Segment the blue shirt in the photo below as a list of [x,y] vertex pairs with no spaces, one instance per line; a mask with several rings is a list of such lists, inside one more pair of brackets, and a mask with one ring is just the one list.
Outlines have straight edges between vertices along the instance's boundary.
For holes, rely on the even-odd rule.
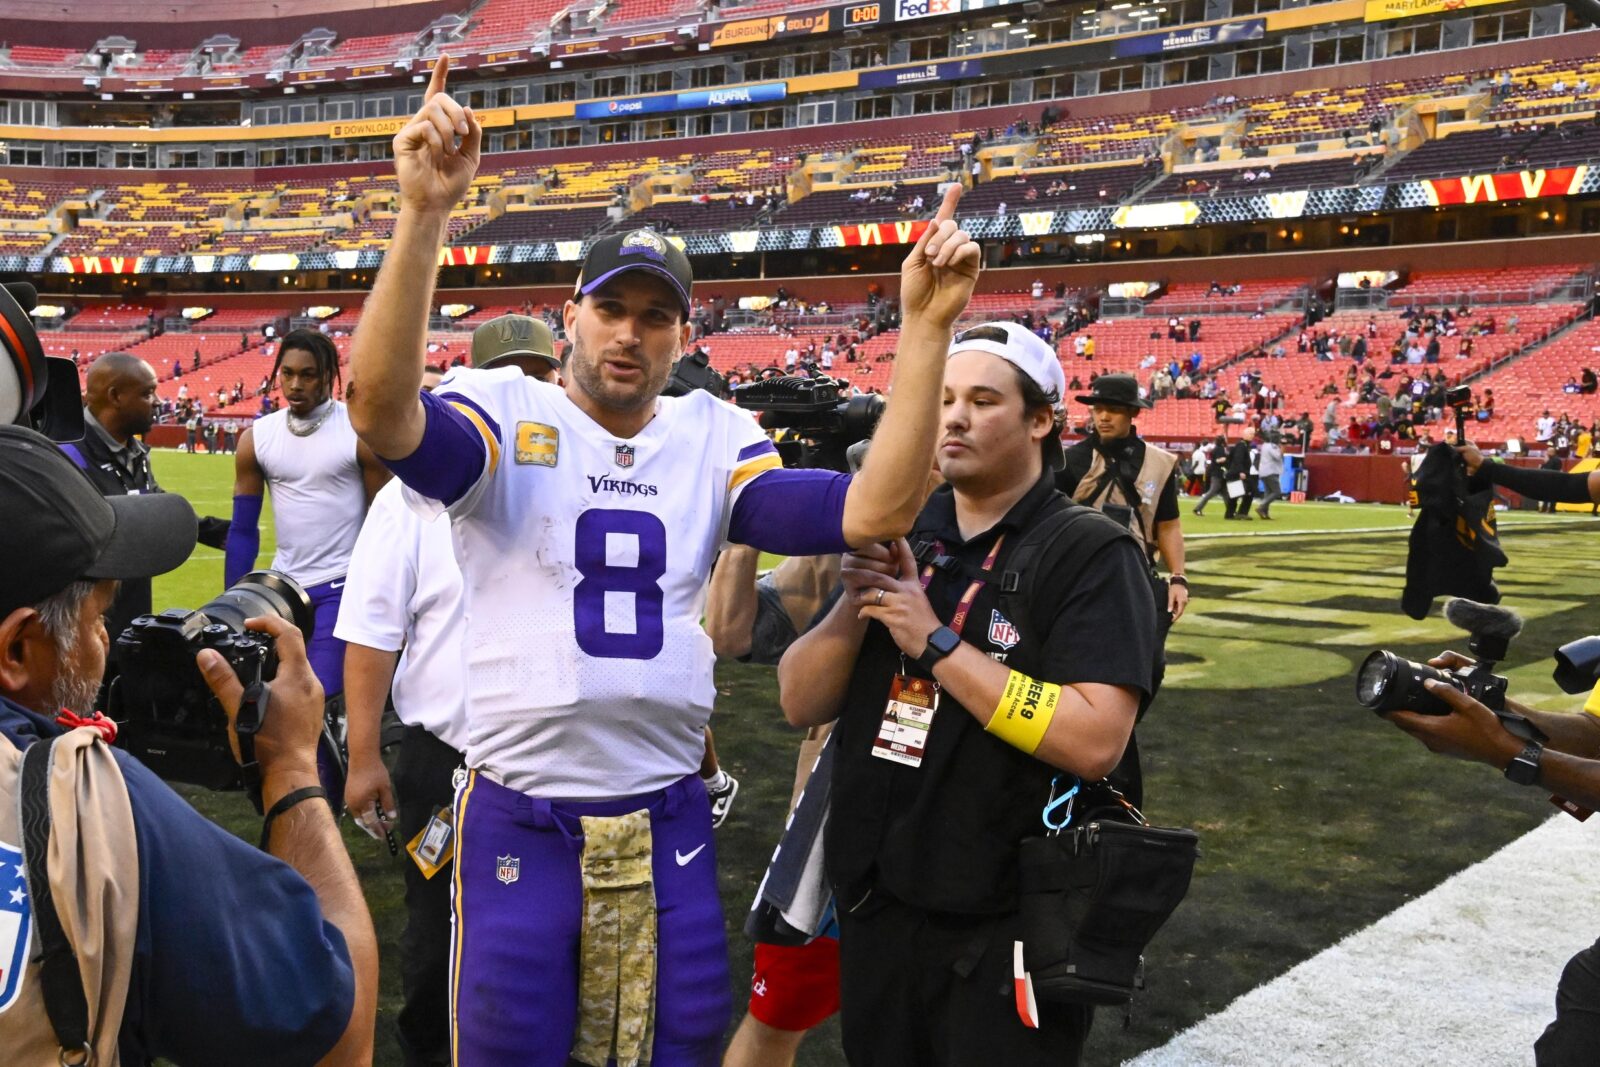
[[[142,1065],[159,1056],[178,1064],[256,1065],[314,1063],[330,1050],[346,1029],[354,1004],[354,973],[343,934],[324,918],[312,887],[287,864],[254,848],[207,820],[132,756],[114,748],[129,793],[140,863],[139,910],[132,974],[119,1042],[123,1062]],[[64,732],[53,722],[0,697],[0,733],[19,748]]]

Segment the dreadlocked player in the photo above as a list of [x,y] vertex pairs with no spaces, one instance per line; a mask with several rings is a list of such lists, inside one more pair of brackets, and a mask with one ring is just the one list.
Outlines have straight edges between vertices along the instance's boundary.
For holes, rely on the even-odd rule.
[[369,502],[390,476],[370,450],[356,439],[344,404],[332,397],[340,381],[338,353],[331,340],[316,331],[300,329],[283,337],[272,373],[288,406],[260,419],[240,437],[236,459],[233,518],[226,546],[225,583],[229,587],[254,567],[260,548],[259,522],[264,489],[271,488],[277,548],[270,567],[289,575],[305,589],[315,607],[315,629],[307,648],[311,664],[329,699],[343,691],[344,643],[333,637],[346,571]]

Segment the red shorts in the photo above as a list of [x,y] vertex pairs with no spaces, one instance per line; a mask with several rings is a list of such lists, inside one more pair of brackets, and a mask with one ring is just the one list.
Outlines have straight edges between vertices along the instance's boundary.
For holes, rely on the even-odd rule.
[[755,944],[753,977],[749,1011],[759,1022],[775,1029],[796,1032],[809,1030],[839,1011],[839,947],[836,938],[821,937],[803,946],[779,946],[759,943]]

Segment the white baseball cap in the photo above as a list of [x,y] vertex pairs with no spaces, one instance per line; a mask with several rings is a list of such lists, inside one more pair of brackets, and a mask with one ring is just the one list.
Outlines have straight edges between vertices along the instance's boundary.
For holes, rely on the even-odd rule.
[[[1016,322],[994,322],[977,325],[956,334],[946,358],[967,351],[981,351],[998,356],[1019,369],[1033,381],[1048,398],[1058,431],[1064,421],[1066,380],[1061,364],[1053,346]],[[1047,450],[1046,459],[1052,467],[1059,468],[1065,463],[1058,432],[1053,435],[1054,447]]]

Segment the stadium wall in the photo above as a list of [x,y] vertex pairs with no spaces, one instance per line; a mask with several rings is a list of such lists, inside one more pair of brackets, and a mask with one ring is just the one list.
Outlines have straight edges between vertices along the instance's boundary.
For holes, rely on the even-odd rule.
[[[388,31],[401,32],[409,25],[420,31],[440,15],[459,12],[467,6],[466,0],[274,0],[163,0],[159,5],[141,0],[104,0],[84,9],[93,13],[93,19],[39,18],[42,4],[25,0],[0,0],[0,22],[10,43],[37,43],[55,47],[89,48],[103,38],[122,35],[136,41],[140,49],[193,49],[204,37],[226,33],[252,43],[291,44],[310,28],[324,28],[348,37],[372,34],[377,18]],[[160,21],[150,21],[154,9],[162,13]],[[272,17],[262,18],[263,10],[273,11]]]

